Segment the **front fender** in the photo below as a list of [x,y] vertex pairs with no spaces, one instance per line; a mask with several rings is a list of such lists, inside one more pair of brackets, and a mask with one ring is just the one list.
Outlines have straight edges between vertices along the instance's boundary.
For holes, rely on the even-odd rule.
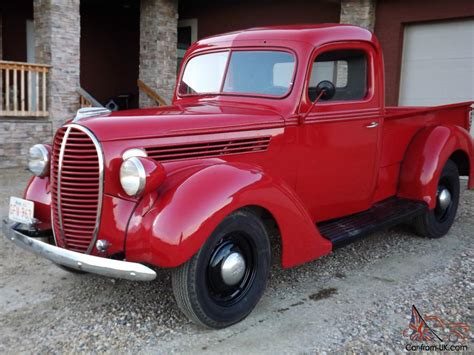
[[436,205],[436,199],[437,187],[441,172],[446,162],[454,152],[461,150],[466,153],[469,158],[470,166],[470,178],[469,187],[472,187],[474,166],[473,161],[473,143],[470,134],[464,129],[458,126],[437,126],[423,129],[415,136],[409,146],[403,161],[401,169],[398,196],[404,198],[425,201],[432,210]]
[[222,220],[233,211],[246,206],[259,206],[268,210],[275,218],[279,227],[282,241],[282,267],[292,267],[331,252],[331,243],[322,237],[302,204],[295,194],[283,181],[269,176],[260,170],[243,164],[217,164],[196,169],[190,169],[188,173],[168,178],[167,187],[159,192],[160,196],[154,206],[144,214],[145,209],[138,208],[130,220],[126,242],[126,259],[132,261],[146,262],[161,267],[175,267],[189,260],[198,250]]
[[27,186],[24,192],[23,198],[35,202],[34,213],[34,217],[39,221],[36,227],[40,230],[47,230],[51,229],[51,191],[50,178],[46,176],[41,178],[36,176],[32,176],[29,181]]

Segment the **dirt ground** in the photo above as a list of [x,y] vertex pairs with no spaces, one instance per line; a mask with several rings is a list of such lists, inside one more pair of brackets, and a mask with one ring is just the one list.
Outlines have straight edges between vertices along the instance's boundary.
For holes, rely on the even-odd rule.
[[[441,239],[429,240],[418,237],[407,227],[399,227],[372,235],[320,259],[294,269],[282,270],[275,264],[268,287],[260,303],[248,318],[235,326],[219,331],[200,328],[189,322],[180,312],[173,300],[169,270],[160,270],[156,280],[144,284],[93,276],[69,274],[50,263],[15,247],[4,238],[0,238],[0,353],[59,353],[70,352],[168,353],[302,353],[325,352],[329,353],[382,351],[392,353],[406,351],[406,346],[419,344],[402,335],[409,323],[413,304],[424,314],[436,315],[447,321],[473,324],[473,278],[474,250],[472,241],[474,232],[474,191],[464,191],[457,221],[447,236]],[[16,170],[2,170],[0,178],[0,216],[6,216],[9,195],[21,196],[29,174]],[[473,331],[461,343],[473,351]]]

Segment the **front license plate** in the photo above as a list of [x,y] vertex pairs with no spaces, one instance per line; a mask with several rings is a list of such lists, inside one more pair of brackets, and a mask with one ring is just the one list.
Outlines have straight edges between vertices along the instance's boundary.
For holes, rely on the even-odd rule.
[[34,218],[34,202],[15,197],[10,197],[9,212],[9,219],[15,222],[17,222],[30,225],[33,224]]

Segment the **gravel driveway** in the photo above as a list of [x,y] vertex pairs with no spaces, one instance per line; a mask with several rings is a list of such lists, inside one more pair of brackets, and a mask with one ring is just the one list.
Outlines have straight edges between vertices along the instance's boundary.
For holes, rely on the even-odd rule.
[[[401,335],[410,320],[412,303],[416,305],[422,314],[434,314],[448,321],[465,322],[473,326],[473,277],[474,251],[472,241],[474,230],[474,191],[464,191],[457,220],[448,236],[438,240],[428,240],[416,236],[406,227],[400,227],[370,236],[320,259],[295,269],[283,270],[274,264],[268,289],[252,314],[241,323],[220,331],[202,329],[192,324],[180,313],[172,298],[170,273],[160,269],[157,280],[147,283],[135,283],[86,275],[73,275],[61,270],[50,263],[20,250],[1,238],[0,257],[0,353],[90,352],[191,353],[197,351],[207,353],[269,353],[369,351],[402,352],[411,341]],[[20,196],[28,177],[27,173],[14,170],[2,170],[0,180],[0,215],[6,215],[9,194]],[[473,352],[473,332],[464,343]]]

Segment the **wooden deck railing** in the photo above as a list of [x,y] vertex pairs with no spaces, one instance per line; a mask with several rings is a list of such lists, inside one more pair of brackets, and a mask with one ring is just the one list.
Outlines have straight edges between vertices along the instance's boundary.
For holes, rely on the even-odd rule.
[[138,79],[137,82],[138,88],[150,97],[159,106],[166,106],[167,104],[165,100],[157,93],[151,88],[142,81],[143,80]]
[[0,61],[0,116],[11,116],[15,117],[28,116],[48,116],[47,97],[47,79],[50,66],[41,64],[26,63],[6,61]]
[[79,104],[80,108],[95,107],[104,107],[103,105],[84,89],[82,87],[78,87],[77,90],[78,95],[79,93]]

